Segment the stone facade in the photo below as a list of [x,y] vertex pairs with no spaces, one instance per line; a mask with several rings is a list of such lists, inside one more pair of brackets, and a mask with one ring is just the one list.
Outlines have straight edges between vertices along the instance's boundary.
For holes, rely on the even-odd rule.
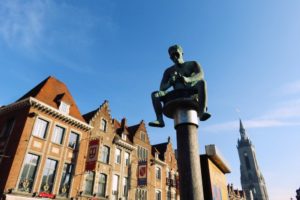
[[230,172],[229,166],[225,160],[217,149],[215,145],[206,145],[205,148],[206,153],[200,156],[201,167],[203,184],[204,198],[206,200],[228,200],[227,182],[225,174]]

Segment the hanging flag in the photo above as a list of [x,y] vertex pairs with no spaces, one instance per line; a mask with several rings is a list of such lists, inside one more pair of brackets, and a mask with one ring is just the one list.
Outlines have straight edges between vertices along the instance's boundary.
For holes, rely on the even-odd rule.
[[139,161],[138,166],[138,186],[142,186],[147,185],[147,161]]
[[94,139],[89,142],[89,146],[87,158],[86,164],[85,171],[93,171],[95,170],[98,156],[99,146],[99,139]]

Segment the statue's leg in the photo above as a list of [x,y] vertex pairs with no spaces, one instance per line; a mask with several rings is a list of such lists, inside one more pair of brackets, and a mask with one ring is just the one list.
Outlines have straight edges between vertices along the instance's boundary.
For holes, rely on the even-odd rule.
[[207,111],[207,88],[205,80],[200,80],[195,86],[197,87],[198,93],[198,100],[200,105],[199,106],[199,116],[201,121],[205,121],[206,120],[211,116]]
[[152,102],[156,116],[157,120],[149,123],[149,126],[160,127],[164,127],[163,114],[163,110],[161,102],[161,97],[162,97],[160,93],[161,92],[156,91],[151,94]]

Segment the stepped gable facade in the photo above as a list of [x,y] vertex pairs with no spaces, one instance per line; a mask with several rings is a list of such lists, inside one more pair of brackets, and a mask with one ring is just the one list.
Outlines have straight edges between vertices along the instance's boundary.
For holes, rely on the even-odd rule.
[[131,160],[133,157],[133,151],[136,149],[128,136],[128,133],[126,125],[126,119],[123,119],[121,123],[111,117],[109,105],[108,101],[105,101],[100,107],[95,110],[83,115],[84,119],[93,127],[91,134],[90,141],[94,140],[98,140],[99,145],[98,148],[98,156],[96,165],[94,170],[85,172],[85,180],[83,183],[83,190],[82,197],[88,198],[97,197],[95,198],[116,199],[122,198],[127,199],[135,195],[130,188],[132,178],[130,173],[131,167]]
[[[168,137],[168,139],[166,143],[157,144],[152,146],[152,154],[154,158],[152,162],[155,163],[156,181],[156,185],[162,192],[162,199],[178,199],[179,197],[179,186],[178,182],[179,178],[178,174],[177,161],[175,157],[175,153],[172,145],[170,137]],[[157,177],[161,177],[160,179]]]

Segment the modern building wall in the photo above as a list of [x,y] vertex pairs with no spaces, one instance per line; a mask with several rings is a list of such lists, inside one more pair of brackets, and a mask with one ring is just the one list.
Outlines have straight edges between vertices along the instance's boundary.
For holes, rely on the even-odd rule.
[[201,165],[203,185],[204,197],[205,200],[228,200],[227,182],[225,174],[230,172],[229,166],[228,165],[225,160],[217,149],[215,145],[206,145],[205,148],[205,154],[201,155],[200,154],[200,159]]

